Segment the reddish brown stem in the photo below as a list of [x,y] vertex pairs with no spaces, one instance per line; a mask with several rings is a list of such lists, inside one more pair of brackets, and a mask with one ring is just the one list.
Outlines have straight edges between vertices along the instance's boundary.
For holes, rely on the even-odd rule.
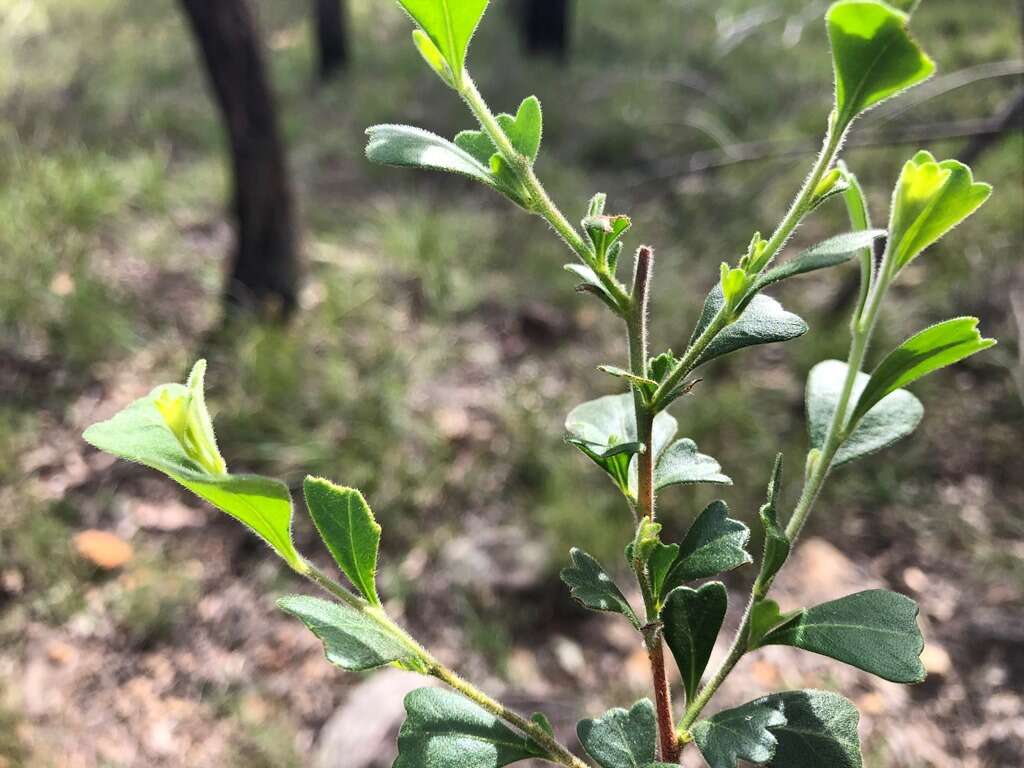
[[681,755],[673,721],[671,695],[666,672],[663,648],[660,631],[647,646],[654,684],[658,725],[660,753],[659,760],[670,763],[678,763]]

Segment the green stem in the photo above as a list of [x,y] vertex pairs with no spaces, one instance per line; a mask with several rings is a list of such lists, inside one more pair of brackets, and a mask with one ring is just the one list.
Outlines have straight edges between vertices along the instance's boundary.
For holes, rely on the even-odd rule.
[[687,708],[685,713],[679,724],[678,736],[679,740],[684,742],[690,740],[688,730],[693,724],[697,718],[746,652],[749,631],[752,618],[754,601],[752,597],[749,601],[728,653],[707,683],[702,687]]
[[[812,170],[788,211],[768,241],[758,261],[757,270],[764,269],[775,257],[812,207],[814,191],[824,175],[829,170],[841,145],[844,133],[835,131],[831,118],[822,149]],[[688,373],[718,333],[735,320],[723,305],[706,329],[693,343],[676,366],[664,379],[652,399],[655,412],[664,407],[666,398]]]
[[[841,145],[844,133],[835,131],[835,121],[830,117],[828,129],[817,161],[789,210],[768,241],[757,266],[758,270],[764,269],[778,253],[812,207],[814,191],[824,175],[829,170]],[[747,651],[750,628],[759,585],[755,582],[745,611],[727,654],[711,677],[692,700],[680,722],[678,737],[683,744],[690,739],[689,729]],[[832,425],[841,424],[840,428],[831,428],[820,456],[806,483],[787,529],[791,542],[803,525],[827,476],[830,463],[843,438],[844,419],[855,378],[848,375]],[[655,403],[668,394],[690,368],[718,332],[732,321],[724,304],[712,321],[656,393]],[[849,359],[857,364],[850,370],[859,370],[871,331],[862,337],[855,334]]]
[[525,734],[546,751],[549,761],[571,768],[589,768],[587,764],[574,755],[537,723],[525,718],[494,699],[440,662],[405,630],[386,615],[380,607],[372,605],[355,595],[310,563],[303,561],[302,566],[295,569],[313,583],[353,609],[358,610],[403,644],[423,666],[428,674],[447,684],[489,712],[507,722]]
[[716,336],[733,321],[727,306],[724,303],[706,328],[687,350],[674,369],[665,377],[652,397],[652,410],[658,412],[664,408],[664,401],[686,375],[695,367],[698,360]]
[[502,156],[530,194],[532,210],[546,220],[555,232],[585,264],[593,269],[604,286],[616,300],[621,312],[625,313],[629,306],[629,296],[621,285],[608,270],[606,265],[599,264],[591,248],[552,200],[537,176],[529,159],[518,152],[492,112],[467,72],[464,78],[460,93],[465,102],[480,124],[485,133],[489,136]]

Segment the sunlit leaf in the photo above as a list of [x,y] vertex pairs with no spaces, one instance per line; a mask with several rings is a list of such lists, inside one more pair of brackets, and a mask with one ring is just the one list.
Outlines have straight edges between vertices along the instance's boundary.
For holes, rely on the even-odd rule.
[[83,436],[85,440],[99,449],[124,459],[140,463],[165,474],[214,506],[237,519],[262,538],[292,567],[301,567],[302,559],[294,546],[291,535],[292,503],[287,486],[274,479],[253,475],[229,475],[216,446],[211,423],[202,394],[202,363],[198,363],[187,386],[168,384],[157,387],[146,397],[139,399],[110,419],[88,427]]
[[529,159],[531,163],[536,160],[541,144],[543,128],[542,110],[540,102],[536,96],[530,96],[522,101],[514,117],[504,113],[497,116],[498,122],[509,138],[514,148],[522,155]]
[[907,33],[908,15],[884,3],[871,0],[843,0],[832,5],[827,12],[826,19],[833,57],[838,125],[842,129],[860,113],[930,77],[936,66]]
[[891,215],[889,248],[897,270],[901,269],[920,253],[976,211],[988,198],[992,191],[991,185],[974,181],[971,168],[955,160],[936,161],[928,151],[920,151],[904,165],[894,193]]
[[472,37],[488,5],[488,0],[398,0],[399,3],[427,35],[450,66],[456,83],[461,83],[465,64],[466,52]]
[[468,153],[451,142],[428,131],[410,126],[396,125],[377,125],[366,129],[369,139],[366,149],[366,156],[373,162],[390,165],[445,171],[464,175],[491,186],[495,185],[487,168]]
[[[642,449],[637,437],[634,399],[632,394],[626,393],[619,395],[609,395],[576,406],[566,418],[565,427],[567,434],[566,440],[577,447],[606,471],[625,494],[631,495],[630,464],[633,455]],[[670,441],[678,428],[676,419],[663,410],[655,418],[653,426],[653,448],[655,461]]]
[[380,604],[375,581],[381,528],[361,493],[355,489],[338,486],[322,478],[307,477],[304,482],[304,492],[309,512],[323,540],[341,569],[349,579],[371,603]]
[[450,66],[441,52],[427,34],[417,27],[412,34],[414,44],[424,60],[439,76],[448,85],[454,88],[456,85],[454,76]]
[[973,317],[962,317],[949,320],[932,326],[914,335],[888,354],[870,375],[869,381],[860,395],[852,416],[854,423],[867,413],[889,394],[935,371],[952,364],[994,345],[996,340],[983,338],[977,329],[978,319]]

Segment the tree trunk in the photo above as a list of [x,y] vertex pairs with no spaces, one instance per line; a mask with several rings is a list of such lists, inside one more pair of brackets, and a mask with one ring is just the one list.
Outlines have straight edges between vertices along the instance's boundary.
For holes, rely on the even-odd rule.
[[344,70],[348,62],[348,47],[347,49],[344,0],[313,0],[314,25],[318,58],[318,69],[321,82],[326,82],[339,72]]
[[530,53],[551,55],[559,59],[564,59],[568,51],[570,0],[522,0],[522,21],[525,46]]
[[278,132],[275,106],[269,84],[256,23],[247,0],[180,0],[201,52],[209,82],[226,126],[230,147],[233,178],[233,210],[236,221],[236,240],[224,296],[228,307],[241,307],[287,315],[296,305],[298,270],[294,209],[283,145]]

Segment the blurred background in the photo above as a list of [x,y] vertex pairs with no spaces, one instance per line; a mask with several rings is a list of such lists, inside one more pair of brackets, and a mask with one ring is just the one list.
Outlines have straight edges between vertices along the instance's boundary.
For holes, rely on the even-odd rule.
[[[182,380],[194,358],[209,357],[208,392],[223,453],[234,470],[277,475],[296,487],[307,472],[362,488],[384,528],[381,582],[388,608],[459,670],[523,710],[543,708],[570,741],[575,721],[647,694],[646,656],[624,623],[578,609],[556,577],[575,544],[624,575],[621,547],[633,527],[610,484],[562,439],[562,419],[574,404],[618,389],[595,365],[623,363],[619,326],[560,269],[569,256],[540,221],[460,179],[370,166],[363,158],[364,128],[379,121],[413,123],[447,136],[472,125],[466,112],[409,45],[409,22],[386,0],[150,0],[0,0],[0,767],[168,766],[367,768],[389,766],[404,693],[422,681],[390,669],[362,679],[329,667],[316,640],[273,607],[277,595],[304,587],[240,527],[153,474],[92,452],[79,433],[161,382]],[[915,34],[941,67],[937,78],[859,120],[844,156],[866,188],[879,223],[901,163],[919,148],[967,161],[997,192],[980,212],[915,263],[895,289],[877,342],[880,350],[925,325],[958,314],[977,314],[998,348],[914,386],[928,414],[913,439],[835,473],[777,594],[785,609],[882,584],[921,602],[929,681],[913,688],[890,685],[830,661],[773,648],[746,659],[721,696],[723,705],[789,686],[837,688],[858,702],[869,768],[1024,765],[1024,267],[1024,140],[1021,133],[1024,5],[1008,0],[926,0],[912,22]],[[830,62],[819,0],[495,0],[470,51],[473,75],[497,112],[536,92],[545,106],[545,141],[537,171],[570,218],[580,219],[593,192],[608,192],[610,212],[633,215],[627,249],[644,242],[656,247],[654,350],[683,346],[720,261],[738,258],[754,230],[771,231],[813,160],[831,97]],[[682,432],[720,460],[734,488],[667,490],[660,506],[669,537],[679,537],[702,505],[722,494],[737,517],[754,522],[776,450],[795,468],[806,450],[802,383],[814,362],[844,355],[856,269],[836,269],[787,283],[774,294],[811,323],[811,333],[782,347],[762,347],[713,363],[696,393],[674,407]],[[848,229],[841,204],[829,204],[799,230],[793,248]],[[308,519],[297,514],[299,548],[319,553]],[[754,575],[740,570],[728,579],[736,603]]]

